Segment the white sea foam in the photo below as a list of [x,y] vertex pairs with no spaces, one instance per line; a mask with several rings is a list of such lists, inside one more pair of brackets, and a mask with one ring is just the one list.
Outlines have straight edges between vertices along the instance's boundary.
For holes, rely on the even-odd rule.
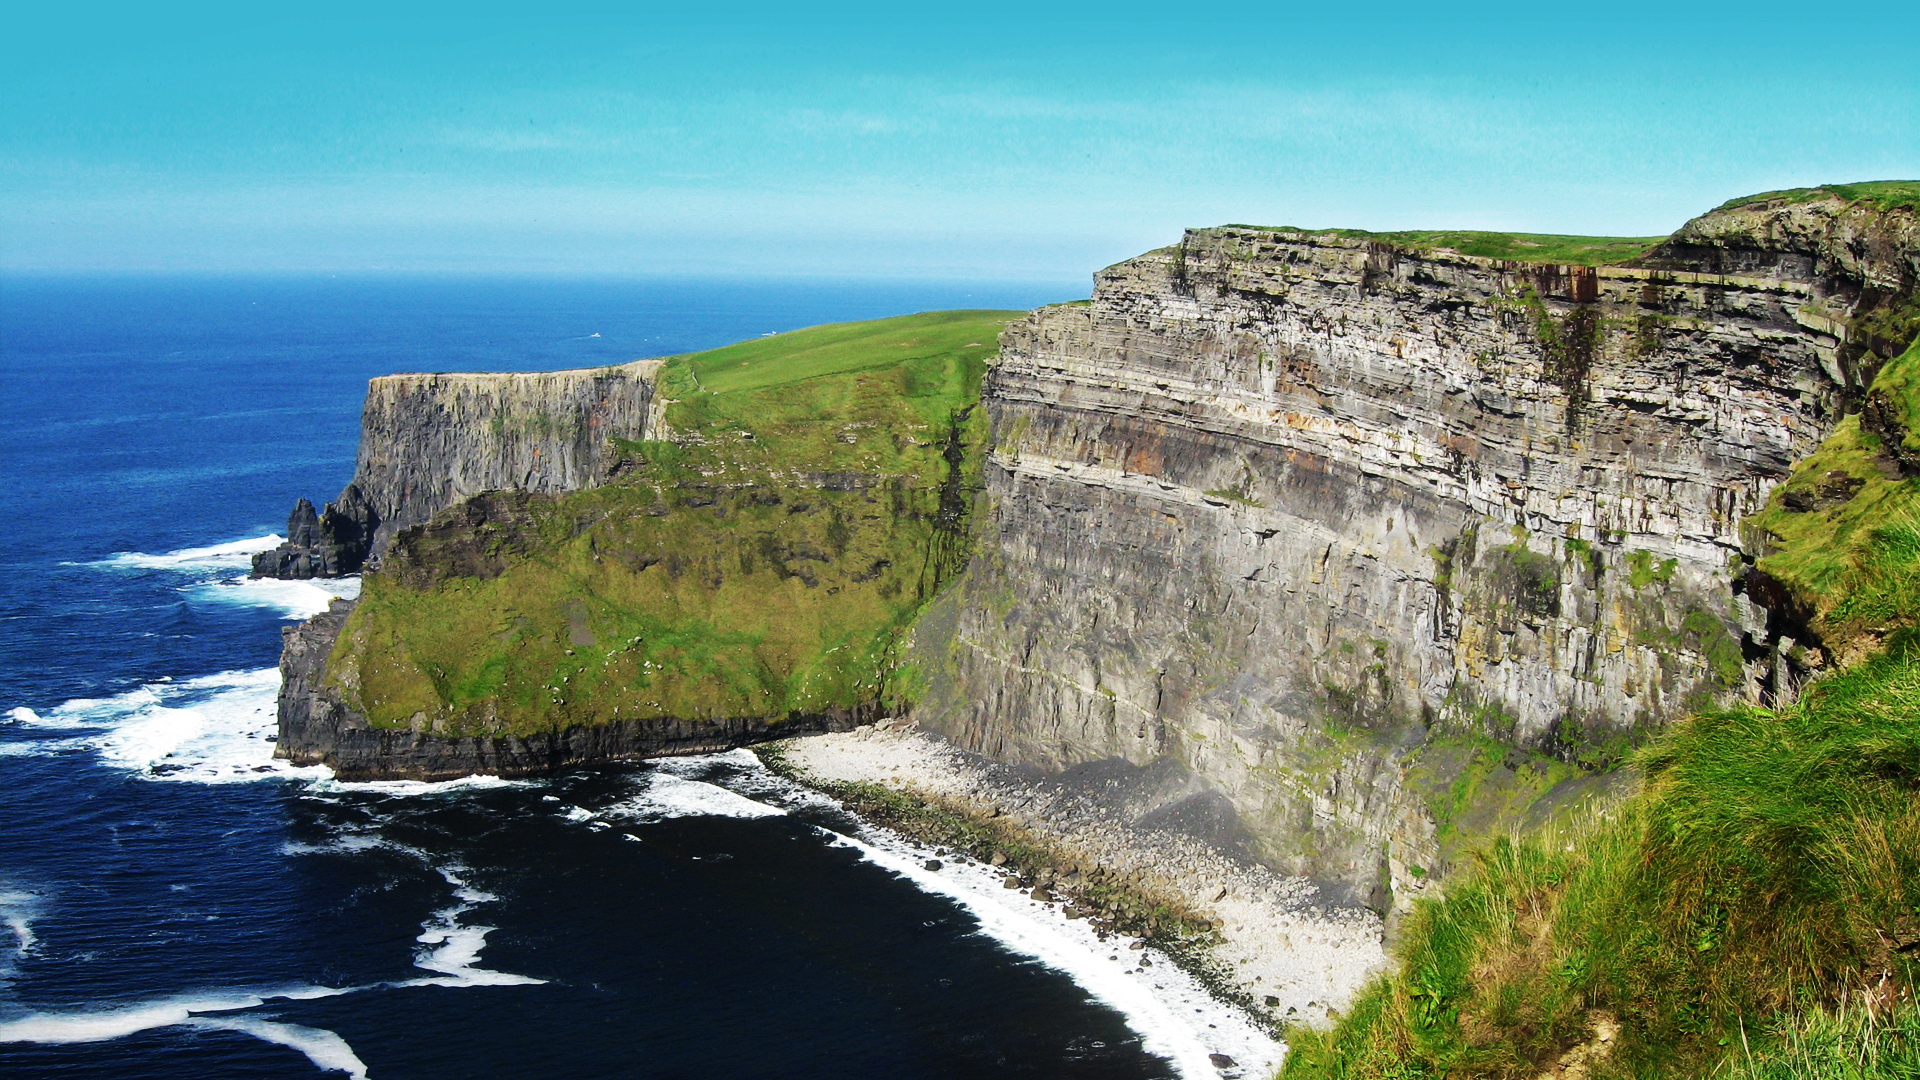
[[360,781],[352,782],[329,779],[321,780],[312,785],[312,790],[319,792],[366,792],[399,797],[409,797],[453,793],[472,790],[483,790],[532,786],[541,781],[506,779],[491,775],[471,775],[450,780],[434,782],[418,781]]
[[101,560],[77,564],[114,570],[159,571],[195,574],[203,579],[180,587],[192,601],[228,604],[273,610],[293,618],[307,618],[325,611],[335,597],[357,597],[361,581],[358,577],[301,580],[257,579],[222,572],[250,568],[252,554],[272,549],[284,540],[273,534],[156,554],[123,551]]
[[0,921],[15,937],[14,954],[23,958],[32,951],[37,941],[31,922],[37,912],[38,897],[29,893],[17,891],[0,891]]
[[416,951],[414,966],[439,974],[439,978],[413,980],[402,985],[478,986],[536,985],[545,983],[542,979],[489,969],[477,966],[487,935],[496,928],[488,926],[466,926],[461,924],[460,917],[477,906],[497,900],[496,896],[474,887],[462,877],[463,867],[443,864],[435,867],[452,888],[459,903],[433,912],[415,941],[430,947]]
[[308,618],[326,611],[334,598],[353,598],[358,596],[361,582],[358,577],[300,580],[236,577],[193,584],[181,589],[190,599],[274,610],[294,618]]
[[0,887],[0,922],[14,938],[10,952],[0,953],[0,984],[10,979],[15,972],[18,961],[27,957],[34,951],[37,942],[32,923],[38,912],[39,898],[33,894]]
[[41,738],[0,742],[0,757],[54,757],[71,752],[90,748],[90,741],[83,738]]
[[245,1017],[230,1017],[218,1019],[193,1019],[190,1023],[196,1027],[237,1031],[268,1042],[289,1047],[303,1054],[320,1070],[345,1072],[354,1080],[368,1080],[367,1068],[344,1039],[332,1031],[304,1026]]
[[[866,841],[815,826],[829,844],[846,847],[924,891],[955,900],[979,921],[979,932],[1012,951],[1065,974],[1096,999],[1121,1014],[1147,1051],[1169,1059],[1183,1077],[1219,1080],[1222,1074],[1209,1055],[1222,1052],[1236,1061],[1226,1076],[1265,1076],[1278,1068],[1286,1049],[1238,1009],[1223,1003],[1156,949],[1130,950],[1125,942],[1100,939],[1098,930],[1085,920],[1068,920],[1061,909],[1004,887],[999,872],[979,862],[939,854],[942,870],[925,868],[937,853],[879,829]],[[754,818],[786,815],[782,808],[693,777],[712,774],[716,764],[733,768],[727,784],[791,805],[833,801],[791,784],[765,770],[748,750],[659,761],[647,775],[645,791],[584,818],[567,811],[569,820],[616,818],[645,822],[698,815]],[[1151,967],[1138,967],[1140,959],[1152,959]]]
[[272,778],[324,779],[332,774],[324,767],[297,767],[273,757],[280,677],[276,668],[221,673],[177,682],[154,682],[106,699],[74,699],[41,713],[25,708],[12,709],[9,716],[22,726],[53,730],[85,731],[89,733],[64,740],[8,740],[3,752],[12,756],[94,749],[103,763],[151,779],[218,783],[241,782]]
[[707,782],[691,779],[662,770],[654,770],[645,777],[646,789],[642,794],[610,805],[602,812],[605,816],[634,821],[647,822],[686,817],[706,816],[753,818],[785,815],[786,811]]
[[270,534],[264,536],[245,538],[208,546],[185,548],[161,554],[134,552],[120,552],[106,558],[80,565],[130,569],[200,571],[217,568],[249,568],[252,554],[273,549],[285,541],[280,535]]
[[0,1043],[23,1042],[50,1044],[88,1043],[118,1039],[143,1031],[189,1023],[199,1014],[232,1012],[259,1007],[271,1000],[308,1000],[351,993],[360,988],[336,988],[316,986],[301,986],[257,991],[242,990],[178,995],[119,1008],[40,1012],[0,1022]]
[[[1236,1060],[1235,1072],[1248,1076],[1266,1075],[1278,1068],[1286,1048],[1250,1022],[1243,1013],[1214,999],[1202,985],[1154,950],[1130,951],[1115,941],[1101,942],[1095,929],[1083,921],[1069,920],[1051,906],[1004,887],[997,872],[976,862],[943,860],[941,871],[925,869],[932,853],[896,837],[870,843],[821,828],[829,843],[854,849],[863,858],[911,882],[920,889],[956,900],[980,922],[980,932],[1006,947],[1065,974],[1097,1000],[1120,1013],[1147,1051],[1170,1059],[1183,1077],[1216,1080],[1221,1074],[1208,1055],[1222,1052]],[[1150,970],[1132,967],[1144,956],[1156,961]]]

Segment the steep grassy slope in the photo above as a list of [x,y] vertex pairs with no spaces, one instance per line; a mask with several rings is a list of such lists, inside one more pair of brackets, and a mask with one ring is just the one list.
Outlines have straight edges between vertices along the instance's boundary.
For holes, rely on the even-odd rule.
[[1872,394],[1883,403],[1877,432],[1850,416],[1748,524],[1760,568],[1804,618],[1802,662],[1822,671],[1792,703],[1771,710],[1748,706],[1707,712],[1671,729],[1638,754],[1643,790],[1616,810],[1570,833],[1496,842],[1436,901],[1423,902],[1408,926],[1399,973],[1374,986],[1331,1033],[1298,1033],[1286,1077],[1526,1077],[1578,1063],[1591,1076],[1696,1076],[1718,1069],[1751,1076],[1914,1076],[1916,1055],[1904,1035],[1920,1024],[1910,993],[1920,939],[1920,480],[1903,474],[1892,448],[1912,433],[1884,419],[1914,416],[1919,344],[1882,367]]
[[894,637],[964,556],[964,523],[985,429],[973,406],[999,331],[1014,313],[967,310],[812,328],[668,360],[661,373],[671,440],[622,443],[612,483],[551,498],[508,491],[480,496],[397,538],[381,572],[367,576],[362,599],[329,659],[329,680],[376,726],[419,726],[443,734],[523,734],[620,719],[851,715],[876,708],[889,697]]

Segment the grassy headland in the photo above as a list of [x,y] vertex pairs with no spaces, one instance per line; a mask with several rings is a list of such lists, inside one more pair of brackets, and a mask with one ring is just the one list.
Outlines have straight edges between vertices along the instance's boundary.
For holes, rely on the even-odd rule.
[[367,576],[364,593],[329,662],[329,678],[378,726],[421,724],[444,735],[520,734],[617,720],[843,715],[890,700],[895,638],[964,557],[965,520],[986,427],[974,404],[1000,329],[1019,312],[961,311],[816,327],[669,359],[660,376],[670,439],[618,444],[624,460],[611,483],[555,497],[502,493],[482,496],[396,541],[382,572]]

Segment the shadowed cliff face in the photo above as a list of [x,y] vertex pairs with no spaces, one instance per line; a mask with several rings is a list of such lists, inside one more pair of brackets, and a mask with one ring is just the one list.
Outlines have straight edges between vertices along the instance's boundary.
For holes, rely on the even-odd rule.
[[918,714],[967,748],[1053,770],[1100,759],[1175,760],[1228,797],[1264,858],[1369,890],[1389,881],[1404,895],[1447,859],[1450,837],[1545,814],[1584,784],[1575,769],[1615,760],[1635,733],[1706,701],[1765,692],[1766,616],[1740,594],[1744,566],[1737,528],[1858,395],[1872,352],[1848,336],[1856,314],[1912,292],[1919,246],[1909,213],[1877,214],[1834,200],[1722,210],[1691,223],[1637,267],[1573,267],[1504,262],[1328,234],[1233,227],[1192,231],[1178,244],[1102,271],[1091,305],[1045,308],[1009,328],[984,393],[994,435],[984,479],[989,510],[973,566],[919,634],[923,663],[937,674]]
[[397,374],[371,380],[363,412],[360,451],[354,478],[340,496],[316,516],[309,507],[295,509],[285,545],[255,557],[254,576],[304,577],[349,575],[378,562],[400,530],[429,521],[437,513],[481,492],[512,490],[551,494],[598,486],[614,464],[613,439],[640,441],[660,425],[655,413],[655,378],[661,361],[649,360],[610,367],[534,373]]

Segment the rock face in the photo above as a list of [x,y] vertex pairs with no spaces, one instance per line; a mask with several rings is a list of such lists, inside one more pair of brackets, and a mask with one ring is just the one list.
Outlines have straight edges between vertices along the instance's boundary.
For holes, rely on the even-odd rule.
[[317,515],[305,499],[295,508],[283,546],[255,556],[253,576],[299,578],[350,574],[377,563],[399,530],[423,523],[460,500],[482,492],[504,490],[556,493],[594,486],[604,480],[616,459],[614,439],[641,441],[657,430],[655,377],[660,361],[648,360],[610,367],[534,373],[392,375],[371,380],[362,416],[362,437],[354,478],[338,497]]
[[336,599],[327,612],[283,632],[276,755],[302,765],[326,764],[343,780],[399,779],[442,780],[477,774],[503,776],[542,775],[572,765],[681,754],[716,752],[767,740],[819,731],[844,730],[875,720],[878,716],[852,713],[785,718],[773,722],[763,718],[688,721],[668,718],[571,726],[530,736],[449,738],[417,730],[372,727],[326,686],[327,658],[355,603]]
[[[1467,814],[1528,811],[1468,806],[1478,786],[1521,792],[1533,762],[1604,763],[1634,735],[1704,701],[1765,693],[1766,615],[1743,596],[1744,562],[1736,527],[1857,396],[1872,351],[1847,330],[1859,312],[1912,292],[1920,249],[1911,211],[1883,213],[1829,199],[1718,210],[1691,223],[1634,268],[1510,263],[1327,233],[1233,227],[1189,231],[1180,243],[1100,272],[1091,304],[1046,308],[1008,329],[984,392],[994,434],[985,480],[986,526],[969,571],[922,625],[919,648],[932,682],[918,715],[961,745],[998,759],[1055,770],[1094,760],[1174,760],[1229,802],[1266,860],[1383,898],[1419,889]],[[1573,777],[1532,807],[1539,808],[1590,780]]]

